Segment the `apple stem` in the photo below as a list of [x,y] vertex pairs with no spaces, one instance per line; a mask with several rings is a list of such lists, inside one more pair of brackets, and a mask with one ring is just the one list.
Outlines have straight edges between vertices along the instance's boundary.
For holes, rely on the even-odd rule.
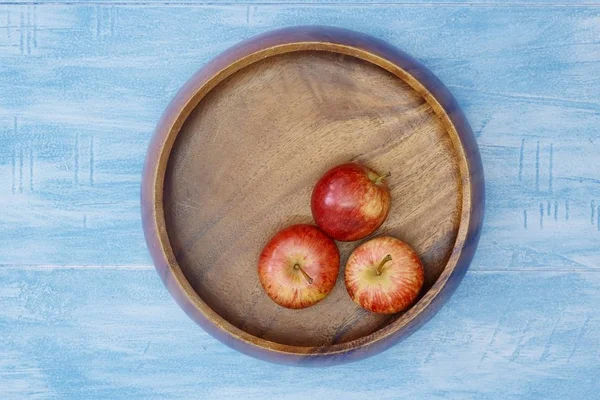
[[312,284],[314,280],[312,279],[300,265],[296,263],[293,268],[300,271],[309,284]]
[[376,179],[374,183],[376,184],[380,184],[383,180],[391,176],[391,172],[389,172],[384,175],[382,175],[377,178]]
[[376,273],[378,276],[382,274],[383,267],[387,262],[392,260],[392,256],[389,254],[385,256],[379,264],[377,268]]

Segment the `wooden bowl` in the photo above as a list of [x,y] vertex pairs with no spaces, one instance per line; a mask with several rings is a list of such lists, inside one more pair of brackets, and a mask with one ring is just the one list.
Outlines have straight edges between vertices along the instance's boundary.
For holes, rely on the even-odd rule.
[[[270,361],[295,364],[335,364],[363,358],[390,347],[432,317],[458,285],[471,260],[477,244],[483,216],[484,192],[482,165],[473,133],[451,94],[434,75],[406,54],[375,38],[347,30],[328,27],[297,27],[268,32],[231,48],[207,64],[192,77],[171,102],[158,125],[148,151],[142,186],[142,207],[145,236],[159,275],[182,308],[204,329],[228,345],[247,354]],[[330,166],[349,161],[362,161],[376,170],[391,173],[392,206],[389,217],[375,235],[391,234],[413,245],[425,265],[425,285],[419,301],[406,312],[391,316],[372,314],[351,301],[342,282],[346,257],[359,243],[338,243],[342,261],[337,286],[325,300],[304,310],[289,310],[276,305],[263,291],[257,275],[257,257],[269,238],[282,228],[293,223],[311,223],[310,196],[314,183]]]

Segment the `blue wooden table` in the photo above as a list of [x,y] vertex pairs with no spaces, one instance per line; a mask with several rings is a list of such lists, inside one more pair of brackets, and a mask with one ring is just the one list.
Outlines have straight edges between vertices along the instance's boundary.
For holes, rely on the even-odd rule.
[[[325,1],[309,3],[281,1],[213,2],[131,0],[26,2],[11,0],[0,4],[0,399],[162,399],[169,398],[246,399],[402,399],[600,399],[600,1],[552,3],[548,0],[516,0],[493,3],[476,1]],[[285,367],[254,360],[226,348],[193,324],[172,301],[151,265],[142,233],[138,198],[142,163],[153,127],[176,90],[206,61],[242,39],[278,27],[303,24],[335,25],[375,35],[400,47],[429,67],[453,92],[473,126],[481,150],[487,182],[486,219],[477,255],[460,288],[441,312],[421,330],[387,352],[359,363],[324,369]]]

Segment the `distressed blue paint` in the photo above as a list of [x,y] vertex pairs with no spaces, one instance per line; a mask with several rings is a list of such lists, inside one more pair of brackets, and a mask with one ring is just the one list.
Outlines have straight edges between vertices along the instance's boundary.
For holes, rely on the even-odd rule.
[[600,304],[600,272],[470,272],[448,305],[421,330],[390,350],[365,361],[323,370],[273,365],[246,357],[225,347],[193,324],[170,298],[153,269],[10,269],[0,270],[0,383],[5,399],[38,398],[85,399],[159,399],[170,398],[251,399],[282,398],[389,399],[408,398],[431,399],[591,399],[596,397],[600,372],[598,337],[600,330],[600,308],[590,306]]
[[303,5],[314,6],[322,4],[344,6],[344,7],[369,5],[375,7],[384,5],[389,6],[419,5],[424,6],[466,6],[470,7],[477,6],[500,6],[513,5],[517,6],[530,5],[542,5],[550,7],[558,7],[599,4],[597,0],[565,0],[561,1],[553,0],[498,0],[494,1],[484,0],[238,0],[119,0],[11,0],[5,2],[11,4],[58,4],[65,3],[69,4],[132,5],[144,6],[163,5],[208,6],[221,5],[251,6],[264,5],[287,7],[285,6]]
[[[158,2],[123,1],[73,5],[0,5],[0,167],[0,385],[0,398],[284,398],[376,398],[553,399],[598,397],[600,369],[600,205],[600,42],[600,8],[594,5],[578,6],[570,1],[528,0],[476,5],[460,0],[434,4],[367,4],[368,0],[333,5],[287,4],[283,1],[246,1],[253,5],[203,5],[197,2]],[[487,211],[479,250],[463,285],[440,314],[403,344],[364,362],[321,371],[274,366],[244,357],[222,346],[191,323],[173,303],[152,269],[126,266],[150,263],[141,232],[138,199],[140,173],[147,142],[159,115],[181,84],[203,63],[240,40],[269,29],[296,24],[328,24],[363,31],[389,41],[421,60],[450,87],[473,125],[480,146],[486,175]],[[110,266],[95,268],[52,268],[47,264]]]
[[[2,173],[0,202],[8,210],[0,215],[0,264],[149,264],[140,226],[138,190],[146,144],[159,115],[180,85],[204,62],[240,40],[269,29],[293,24],[331,24],[364,31],[392,42],[424,62],[452,89],[477,132],[487,179],[487,215],[475,269],[600,267],[598,230],[589,221],[589,201],[600,196],[600,163],[596,162],[600,147],[600,80],[599,67],[600,7],[419,7],[256,6],[249,17],[246,7],[226,6],[189,7],[81,6],[5,6],[0,13],[25,14],[23,30],[15,25],[10,37],[0,35],[1,55],[0,90],[8,95],[0,97],[0,169]],[[561,211],[542,226],[530,223],[541,202],[569,202],[569,215]],[[35,190],[23,184],[22,153],[29,145],[34,151],[32,174]],[[31,46],[31,54],[19,51],[19,38],[24,31],[36,33],[37,47]],[[522,212],[527,209],[530,221],[525,231]],[[26,23],[28,13],[36,16],[33,28]],[[12,131],[15,118],[18,122],[18,132]]]

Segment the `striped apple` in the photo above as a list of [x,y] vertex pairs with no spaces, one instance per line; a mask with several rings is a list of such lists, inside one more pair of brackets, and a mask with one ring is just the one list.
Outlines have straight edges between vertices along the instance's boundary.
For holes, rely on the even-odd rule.
[[354,250],[347,261],[345,272],[345,285],[352,300],[367,310],[377,313],[386,314],[392,314],[405,310],[413,304],[421,291],[424,281],[424,271],[422,263],[414,249],[401,240],[388,236],[381,236],[363,243]]
[[260,281],[268,296],[276,303],[286,308],[297,309],[308,307],[322,300],[330,293],[334,286],[338,275],[340,260],[339,252],[335,242],[315,226],[302,224],[290,226],[280,231],[269,241],[260,254],[258,265],[258,273]]

